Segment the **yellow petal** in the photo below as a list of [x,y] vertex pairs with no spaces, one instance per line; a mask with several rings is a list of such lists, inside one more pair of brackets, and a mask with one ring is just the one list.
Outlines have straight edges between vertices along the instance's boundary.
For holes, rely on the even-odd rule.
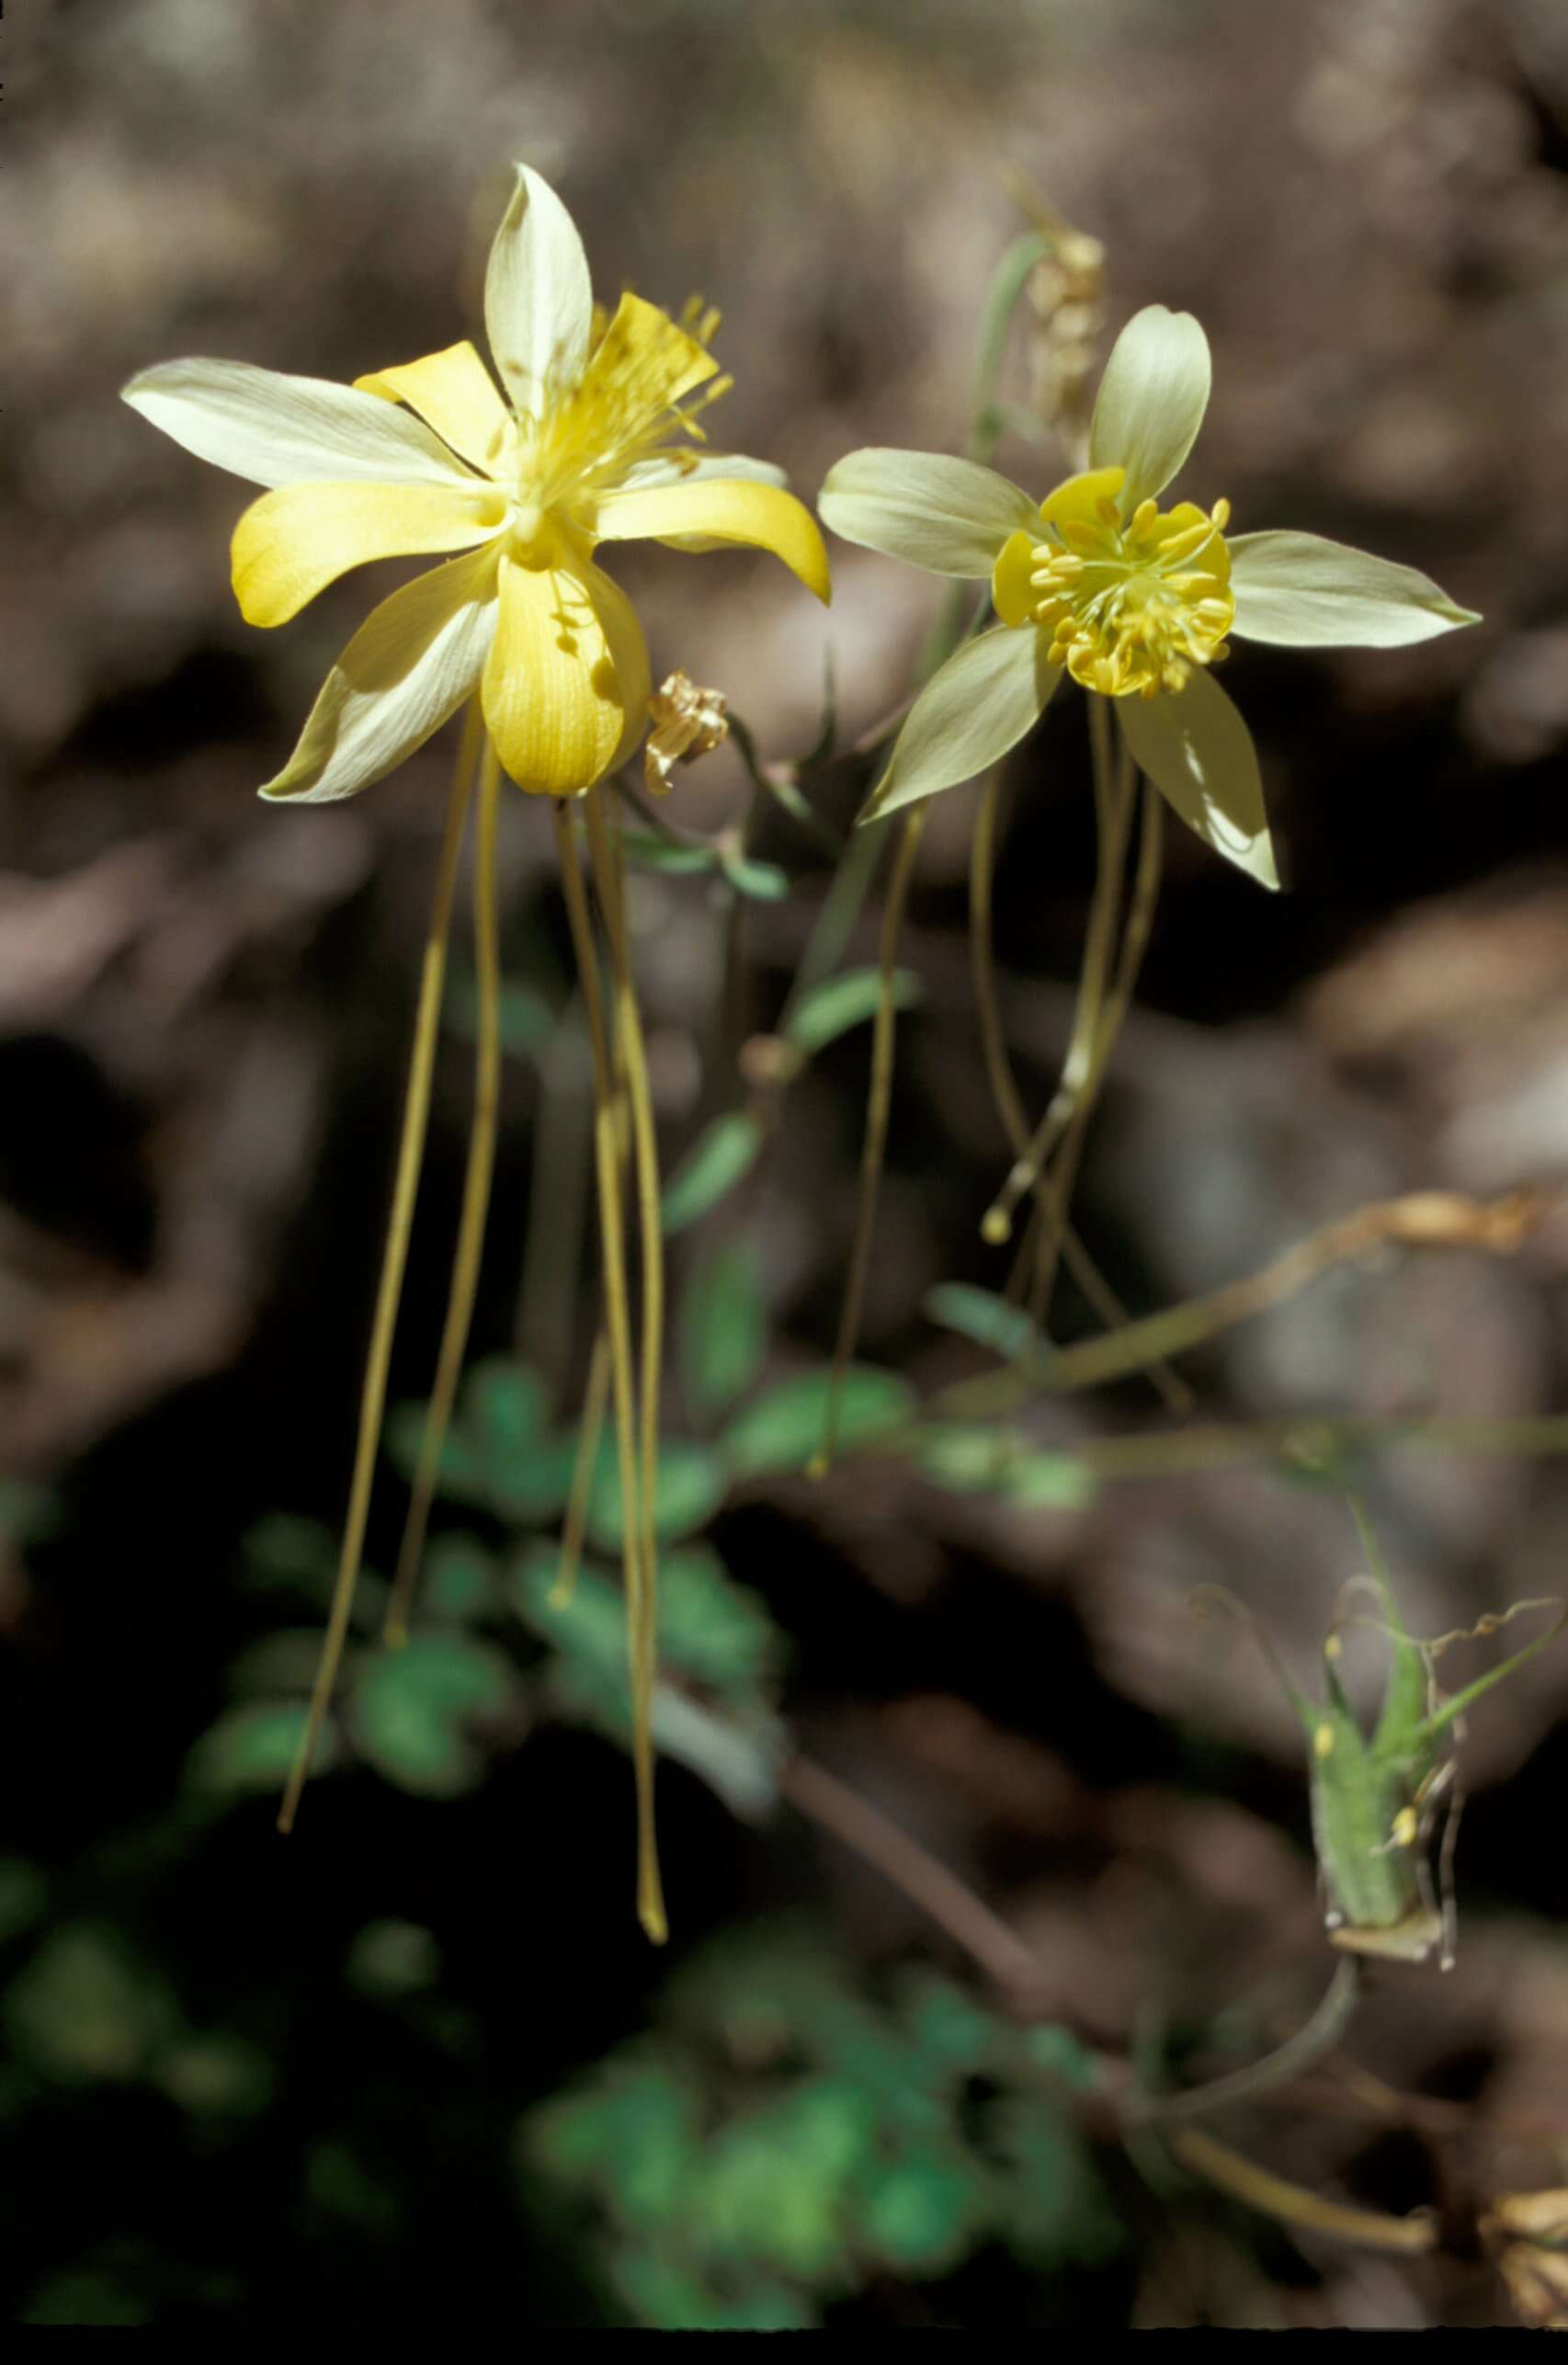
[[433,567],[394,593],[373,610],[333,666],[287,766],[259,791],[270,801],[329,802],[350,796],[392,770],[437,730],[478,686],[495,627],[497,549],[489,546]]
[[1042,521],[1059,528],[1068,522],[1097,526],[1104,522],[1097,507],[1102,498],[1116,501],[1123,487],[1126,472],[1119,464],[1080,472],[1061,483],[1039,506]]
[[828,563],[817,525],[799,499],[776,486],[741,480],[693,479],[680,483],[608,495],[599,503],[597,525],[597,535],[608,540],[689,537],[760,548],[778,556],[825,605],[832,596]]
[[491,470],[499,458],[508,419],[508,411],[473,344],[466,340],[410,363],[363,376],[353,381],[358,390],[407,404],[438,433],[451,449],[482,469]]
[[508,505],[494,487],[308,483],[278,488],[258,498],[240,517],[232,543],[232,579],[243,615],[252,625],[275,626],[289,620],[326,585],[352,567],[381,558],[449,551],[482,544],[504,525]]
[[613,458],[618,449],[643,436],[663,412],[716,374],[717,365],[709,353],[657,307],[627,291],[588,360],[577,388],[562,413],[558,433],[569,438],[585,468]]
[[1035,540],[1028,531],[1020,529],[1009,536],[997,558],[992,578],[992,602],[999,620],[1007,626],[1020,626],[1031,619],[1039,596],[1029,578],[1037,566],[1034,556]]
[[597,567],[528,569],[504,553],[500,562],[500,617],[483,680],[484,719],[508,776],[527,792],[562,796],[584,793],[634,744],[644,722],[649,686],[648,665],[641,630],[626,597]]

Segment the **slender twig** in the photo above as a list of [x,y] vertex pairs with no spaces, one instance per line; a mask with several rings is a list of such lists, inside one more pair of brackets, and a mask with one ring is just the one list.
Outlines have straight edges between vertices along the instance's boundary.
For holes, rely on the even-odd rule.
[[[1471,1247],[1506,1255],[1517,1249],[1542,1211],[1544,1200],[1535,1192],[1515,1192],[1487,1203],[1456,1192],[1428,1191],[1370,1204],[1310,1235],[1257,1273],[1110,1333],[1049,1354],[1030,1374],[1032,1393],[1048,1396],[1101,1385],[1143,1368],[1152,1360],[1184,1353],[1287,1300],[1337,1265],[1358,1258],[1390,1244]],[[983,1418],[997,1404],[1011,1405],[1015,1400],[991,1375],[941,1393],[929,1409],[942,1417]]]
[[347,1637],[362,1554],[397,1318],[427,1128],[454,889],[483,721],[476,699],[467,714],[450,790],[426,944],[391,1211],[363,1382],[353,1472],[332,1603],[304,1727],[279,1809],[278,1828],[290,1832],[327,1711]]
[[1304,2073],[1335,2048],[1353,2017],[1360,1986],[1358,1965],[1346,1959],[1339,1962],[1324,1997],[1308,2020],[1265,2059],[1187,2091],[1167,2094],[1137,2093],[1124,2106],[1130,2125],[1165,2127],[1208,2116],[1244,2104]]
[[1407,2255],[1428,2253],[1437,2246],[1440,2233],[1434,2214],[1421,2210],[1404,2217],[1394,2217],[1332,2201],[1258,2166],[1210,2135],[1196,2129],[1179,2129],[1164,2137],[1166,2148],[1183,2165],[1211,2184],[1256,2210],[1291,2225],[1381,2250]]
[[989,1976],[1007,1991],[1037,1996],[1044,1986],[1045,1970],[1034,1953],[1011,1927],[933,1855],[864,1797],[807,1757],[798,1755],[788,1763],[780,1779],[780,1793],[801,1811],[861,1856],[951,1936]]

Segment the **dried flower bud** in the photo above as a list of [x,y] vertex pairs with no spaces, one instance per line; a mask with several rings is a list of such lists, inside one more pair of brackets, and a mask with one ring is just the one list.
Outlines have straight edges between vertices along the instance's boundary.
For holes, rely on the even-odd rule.
[[1568,2189],[1557,2189],[1533,2193],[1499,2196],[1480,2225],[1481,2236],[1494,2258],[1517,2315],[1529,2327],[1546,2329],[1568,2329]]
[[698,687],[682,669],[670,674],[649,701],[651,729],[644,749],[644,779],[649,791],[657,795],[667,792],[676,763],[691,763],[715,749],[728,734],[725,697],[718,690]]

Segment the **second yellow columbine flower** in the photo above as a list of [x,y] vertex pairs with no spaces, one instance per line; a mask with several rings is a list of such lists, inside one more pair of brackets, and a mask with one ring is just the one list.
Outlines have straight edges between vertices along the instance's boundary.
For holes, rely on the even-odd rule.
[[906,720],[864,817],[884,813],[977,776],[1014,746],[1037,721],[1065,672],[1090,693],[1113,699],[1131,756],[1193,829],[1265,885],[1278,885],[1255,748],[1244,720],[1209,673],[1233,634],[1286,645],[1403,645],[1476,620],[1422,574],[1307,533],[1261,532],[1229,538],[1230,503],[1158,505],[1191,449],[1208,405],[1211,370],[1207,336],[1193,316],[1152,305],[1128,323],[1108,360],[1093,415],[1088,465],[1040,502],[990,469],[950,456],[869,449],[851,453],[830,472],[818,504],[824,521],[844,538],[949,576],[989,579],[997,625],[965,643],[924,689]]
[[690,311],[686,326],[629,292],[608,321],[595,311],[583,244],[562,201],[532,169],[519,165],[510,204],[492,245],[485,285],[486,326],[504,395],[471,342],[365,377],[350,388],[232,362],[194,359],[159,365],[130,381],[124,399],[189,450],[270,489],[241,517],[232,548],[234,589],[247,621],[278,626],[348,568],[384,557],[462,551],[382,601],[350,642],[327,678],[288,765],[261,790],[267,798],[327,802],[351,795],[387,773],[426,740],[477,689],[504,769],[525,790],[579,795],[630,754],[644,729],[651,680],[642,633],[628,597],[594,560],[598,544],[647,537],[690,548],[741,542],[774,551],[824,602],[829,569],[814,521],[767,463],[699,451],[695,412],[728,387],[706,346],[717,315]]

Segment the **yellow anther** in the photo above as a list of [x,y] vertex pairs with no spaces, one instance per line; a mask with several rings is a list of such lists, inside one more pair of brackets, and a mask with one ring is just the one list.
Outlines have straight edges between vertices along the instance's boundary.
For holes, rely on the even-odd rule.
[[1333,1725],[1325,1721],[1315,1729],[1312,1738],[1313,1754],[1321,1760],[1325,1759],[1333,1753],[1335,1736]]
[[1142,539],[1147,537],[1159,514],[1156,501],[1151,497],[1146,497],[1138,506],[1131,521],[1129,531],[1134,538]]
[[1116,503],[1109,495],[1102,495],[1097,499],[1095,506],[1098,516],[1107,525],[1115,525],[1119,518],[1119,511]]
[[1232,512],[1232,506],[1228,498],[1222,496],[1213,504],[1210,513],[1211,522],[1216,530],[1223,531],[1228,524]]
[[1209,520],[1205,519],[1186,529],[1165,542],[1160,550],[1160,557],[1165,566],[1187,556],[1210,540],[1215,529]]
[[1408,1805],[1397,1812],[1391,1827],[1391,1839],[1393,1845],[1403,1848],[1414,1846],[1418,1835],[1419,1821],[1415,1809]]

